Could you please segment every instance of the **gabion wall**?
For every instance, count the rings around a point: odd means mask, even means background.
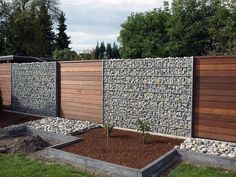
[[[42,63],[32,63],[16,64],[12,64],[12,110],[27,113],[45,116],[57,116],[57,81],[56,76],[57,72],[57,67],[56,62],[44,62]]]
[[[139,118],[151,124],[151,131],[165,134],[181,136],[191,136],[192,102],[192,75],[193,71],[192,62],[192,58],[168,58],[164,59],[147,59],[125,60],[104,60],[104,122],[109,118],[115,125],[115,126],[123,128],[136,129],[136,123]]]

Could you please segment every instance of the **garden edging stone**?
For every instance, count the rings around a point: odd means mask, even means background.
[[[56,133],[42,131],[33,129],[27,126],[22,126],[20,127],[13,127],[12,129],[4,130],[11,136],[17,136],[23,134],[33,134],[41,136],[43,139],[56,142],[56,145],[48,147],[43,150],[36,152],[37,155],[47,158],[52,158],[56,160],[66,161],[73,164],[77,164],[85,168],[88,168],[96,171],[101,172],[108,174],[112,176],[126,176],[130,177],[134,176],[136,177],[157,176],[174,164],[181,160],[197,164],[200,164],[212,167],[220,168],[230,170],[236,171],[236,159],[209,154],[197,152],[189,151],[184,149],[180,149],[180,147],[176,147],[162,156],[145,167],[141,169],[137,169],[128,167],[87,157],[63,151],[58,149],[68,145],[76,143],[82,140],[78,137],[67,135],[63,135]]]

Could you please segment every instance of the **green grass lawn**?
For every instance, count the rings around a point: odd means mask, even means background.
[[[172,170],[168,176],[169,177],[236,177],[236,173],[231,172],[218,169],[205,167],[198,167],[194,165],[190,164],[184,164],[184,163],[177,166],[173,171]]]
[[[51,164],[44,162],[41,163],[40,161],[32,160],[27,159],[26,157],[22,155],[10,154],[0,154],[0,177],[92,177],[92,175],[78,170],[60,165],[55,164]]]
[[[56,164],[50,164],[46,162],[42,162],[35,160],[31,160],[22,155],[10,154],[0,154],[0,177],[94,177],[91,174],[71,168]],[[187,164],[183,163],[178,166],[173,170],[169,173],[168,177],[236,177],[236,173],[231,172],[213,168],[203,167],[199,167],[191,164]]]

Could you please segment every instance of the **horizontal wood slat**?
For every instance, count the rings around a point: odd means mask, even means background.
[[[201,130],[196,129],[198,130],[194,131],[195,137],[203,138],[208,139],[218,140],[222,140],[236,142],[236,140],[235,136],[222,134],[222,133],[209,132],[205,132]]]
[[[232,76],[236,76],[236,71],[202,71],[198,70],[197,72],[196,70],[196,76],[199,77],[209,76],[216,77],[216,76],[219,77],[225,77]]]
[[[86,109],[86,107],[82,105],[81,107],[80,105],[81,111],[82,112],[89,113],[98,114],[102,114],[102,110],[100,109],[95,109],[91,107],[87,107]],[[74,107],[69,105],[63,105],[63,109],[62,110],[64,109],[68,111],[71,110],[72,111],[76,111],[74,112],[78,111],[78,109],[75,105]]]
[[[72,62],[64,63],[59,63],[60,74],[59,78],[60,78],[59,92],[60,98],[59,96],[60,108],[60,116],[73,119],[84,120],[96,122],[101,123],[102,121],[102,107],[103,93],[102,89],[103,85],[102,80],[103,72],[102,66],[102,62],[86,62],[70,63]]]
[[[60,73],[61,77],[66,76],[72,76],[85,77],[87,76],[90,77],[88,76],[93,77],[101,77],[102,76],[102,72],[73,72],[65,71],[61,71]]]
[[[229,96],[236,95],[236,90],[224,90],[208,89],[198,89],[197,91],[196,89],[196,93],[197,95],[201,95],[216,96]]]
[[[85,62],[83,63],[60,63],[61,68],[62,67],[67,67],[65,68],[72,67],[80,67],[78,68],[85,67],[94,67],[99,68],[101,64],[101,62],[95,62],[87,63],[89,62]]]
[[[64,85],[79,85],[94,86],[101,86],[102,85],[101,81],[81,81],[67,80],[61,80],[61,84]]]
[[[195,97],[196,101],[201,101],[199,102],[203,101],[214,102],[232,103],[236,103],[236,96],[232,97],[234,96],[215,96],[213,95],[209,96],[203,95],[199,95]]]
[[[236,142],[236,80],[236,57],[195,57],[195,74],[194,103],[194,137],[215,139]]]
[[[76,97],[78,98],[69,97],[69,98],[65,96],[63,96],[58,100],[62,102],[66,102],[81,103],[86,103],[91,104],[102,105],[102,101],[100,100],[96,100],[92,99],[94,100],[89,99],[85,99],[84,97],[84,99],[82,98]]]
[[[222,57],[218,58],[214,57],[215,58],[196,58],[196,63],[197,65],[214,64],[214,65],[221,64],[219,65],[226,64],[236,64],[236,58],[234,57],[231,58],[227,57]]]
[[[197,65],[197,70],[204,71],[213,71],[211,70],[216,71],[235,71],[236,69],[236,64],[216,64],[218,65],[214,64],[209,64],[203,65],[199,64],[201,65]]]
[[[236,112],[236,110],[234,109],[225,109],[209,108],[196,108],[195,111],[196,113],[200,113],[213,114],[217,114],[221,115],[221,114],[229,116],[235,116]]]
[[[93,90],[79,89],[61,89],[61,93],[65,93],[66,95],[66,93],[71,94],[79,94],[94,95],[100,95],[101,97],[102,93],[102,90]]]
[[[225,122],[223,121],[227,122],[231,122],[234,123],[236,121],[236,117],[232,116],[221,115],[213,114],[196,113],[195,113],[195,118],[196,122],[198,120],[209,120],[217,122],[223,122],[221,121]]]
[[[2,93],[3,103],[3,107],[8,109],[10,107],[11,103],[11,64],[0,64],[0,89]]]
[[[229,128],[234,129],[236,127],[236,123],[235,122],[231,123],[233,122],[221,121],[221,123],[219,124],[220,123],[214,120],[198,120],[197,122],[196,120],[196,125],[194,126],[205,125],[210,127],[214,127]]]
[[[60,115],[65,118],[77,120],[81,120],[94,122],[98,122],[98,118],[93,118],[89,116],[79,115],[78,114],[76,115],[71,114],[67,113],[60,112]]]
[[[101,72],[102,70],[102,68],[98,67],[91,67],[87,66],[89,67],[61,67],[61,71],[64,72],[62,71],[73,72],[75,71],[76,72]]]
[[[204,102],[205,101],[196,103],[195,108],[215,108],[230,109],[236,109],[236,103],[232,103],[218,102],[208,102],[210,101]]]
[[[97,110],[101,110],[100,106],[102,105],[98,104],[84,103],[85,102],[80,103],[76,102],[78,103],[74,102],[63,102],[65,101],[61,102],[61,109],[68,106],[74,107],[79,108],[77,107],[82,108],[88,108]]]
[[[102,80],[102,77],[100,76],[95,75],[93,76],[85,76],[71,75],[68,76],[64,75],[66,76],[61,76],[62,81],[63,80],[70,81],[99,81],[101,84]]]
[[[64,94],[64,98],[61,98],[65,100],[68,99],[72,101],[72,99],[80,100],[87,99],[92,101],[90,102],[96,102],[101,103],[101,95],[96,95],[80,94],[76,94],[66,93],[62,93]]]
[[[199,82],[196,84],[196,90],[206,89],[217,90],[235,90],[236,88],[236,84],[224,84],[210,83],[211,84],[207,83],[203,83]]]
[[[60,85],[61,89],[75,89],[75,90],[79,89],[86,90],[84,89],[91,90],[100,90],[101,88],[101,86],[99,85],[95,86],[81,85],[72,85],[64,84],[62,85],[63,84]]]
[[[236,76],[226,77],[210,76],[205,76],[203,77],[196,77],[196,82],[206,83],[211,84],[211,83],[216,84],[236,84],[236,79],[235,81]]]

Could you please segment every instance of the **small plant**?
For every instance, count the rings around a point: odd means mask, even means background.
[[[139,119],[138,120],[136,124],[137,128],[138,131],[142,132],[143,138],[143,144],[147,144],[148,143],[148,139],[149,133],[148,133],[151,129],[149,124],[146,122]]]
[[[109,138],[112,133],[114,128],[114,124],[111,123],[107,124],[109,123],[104,123],[102,127],[104,128],[106,132],[104,133],[107,134],[108,134]]]

